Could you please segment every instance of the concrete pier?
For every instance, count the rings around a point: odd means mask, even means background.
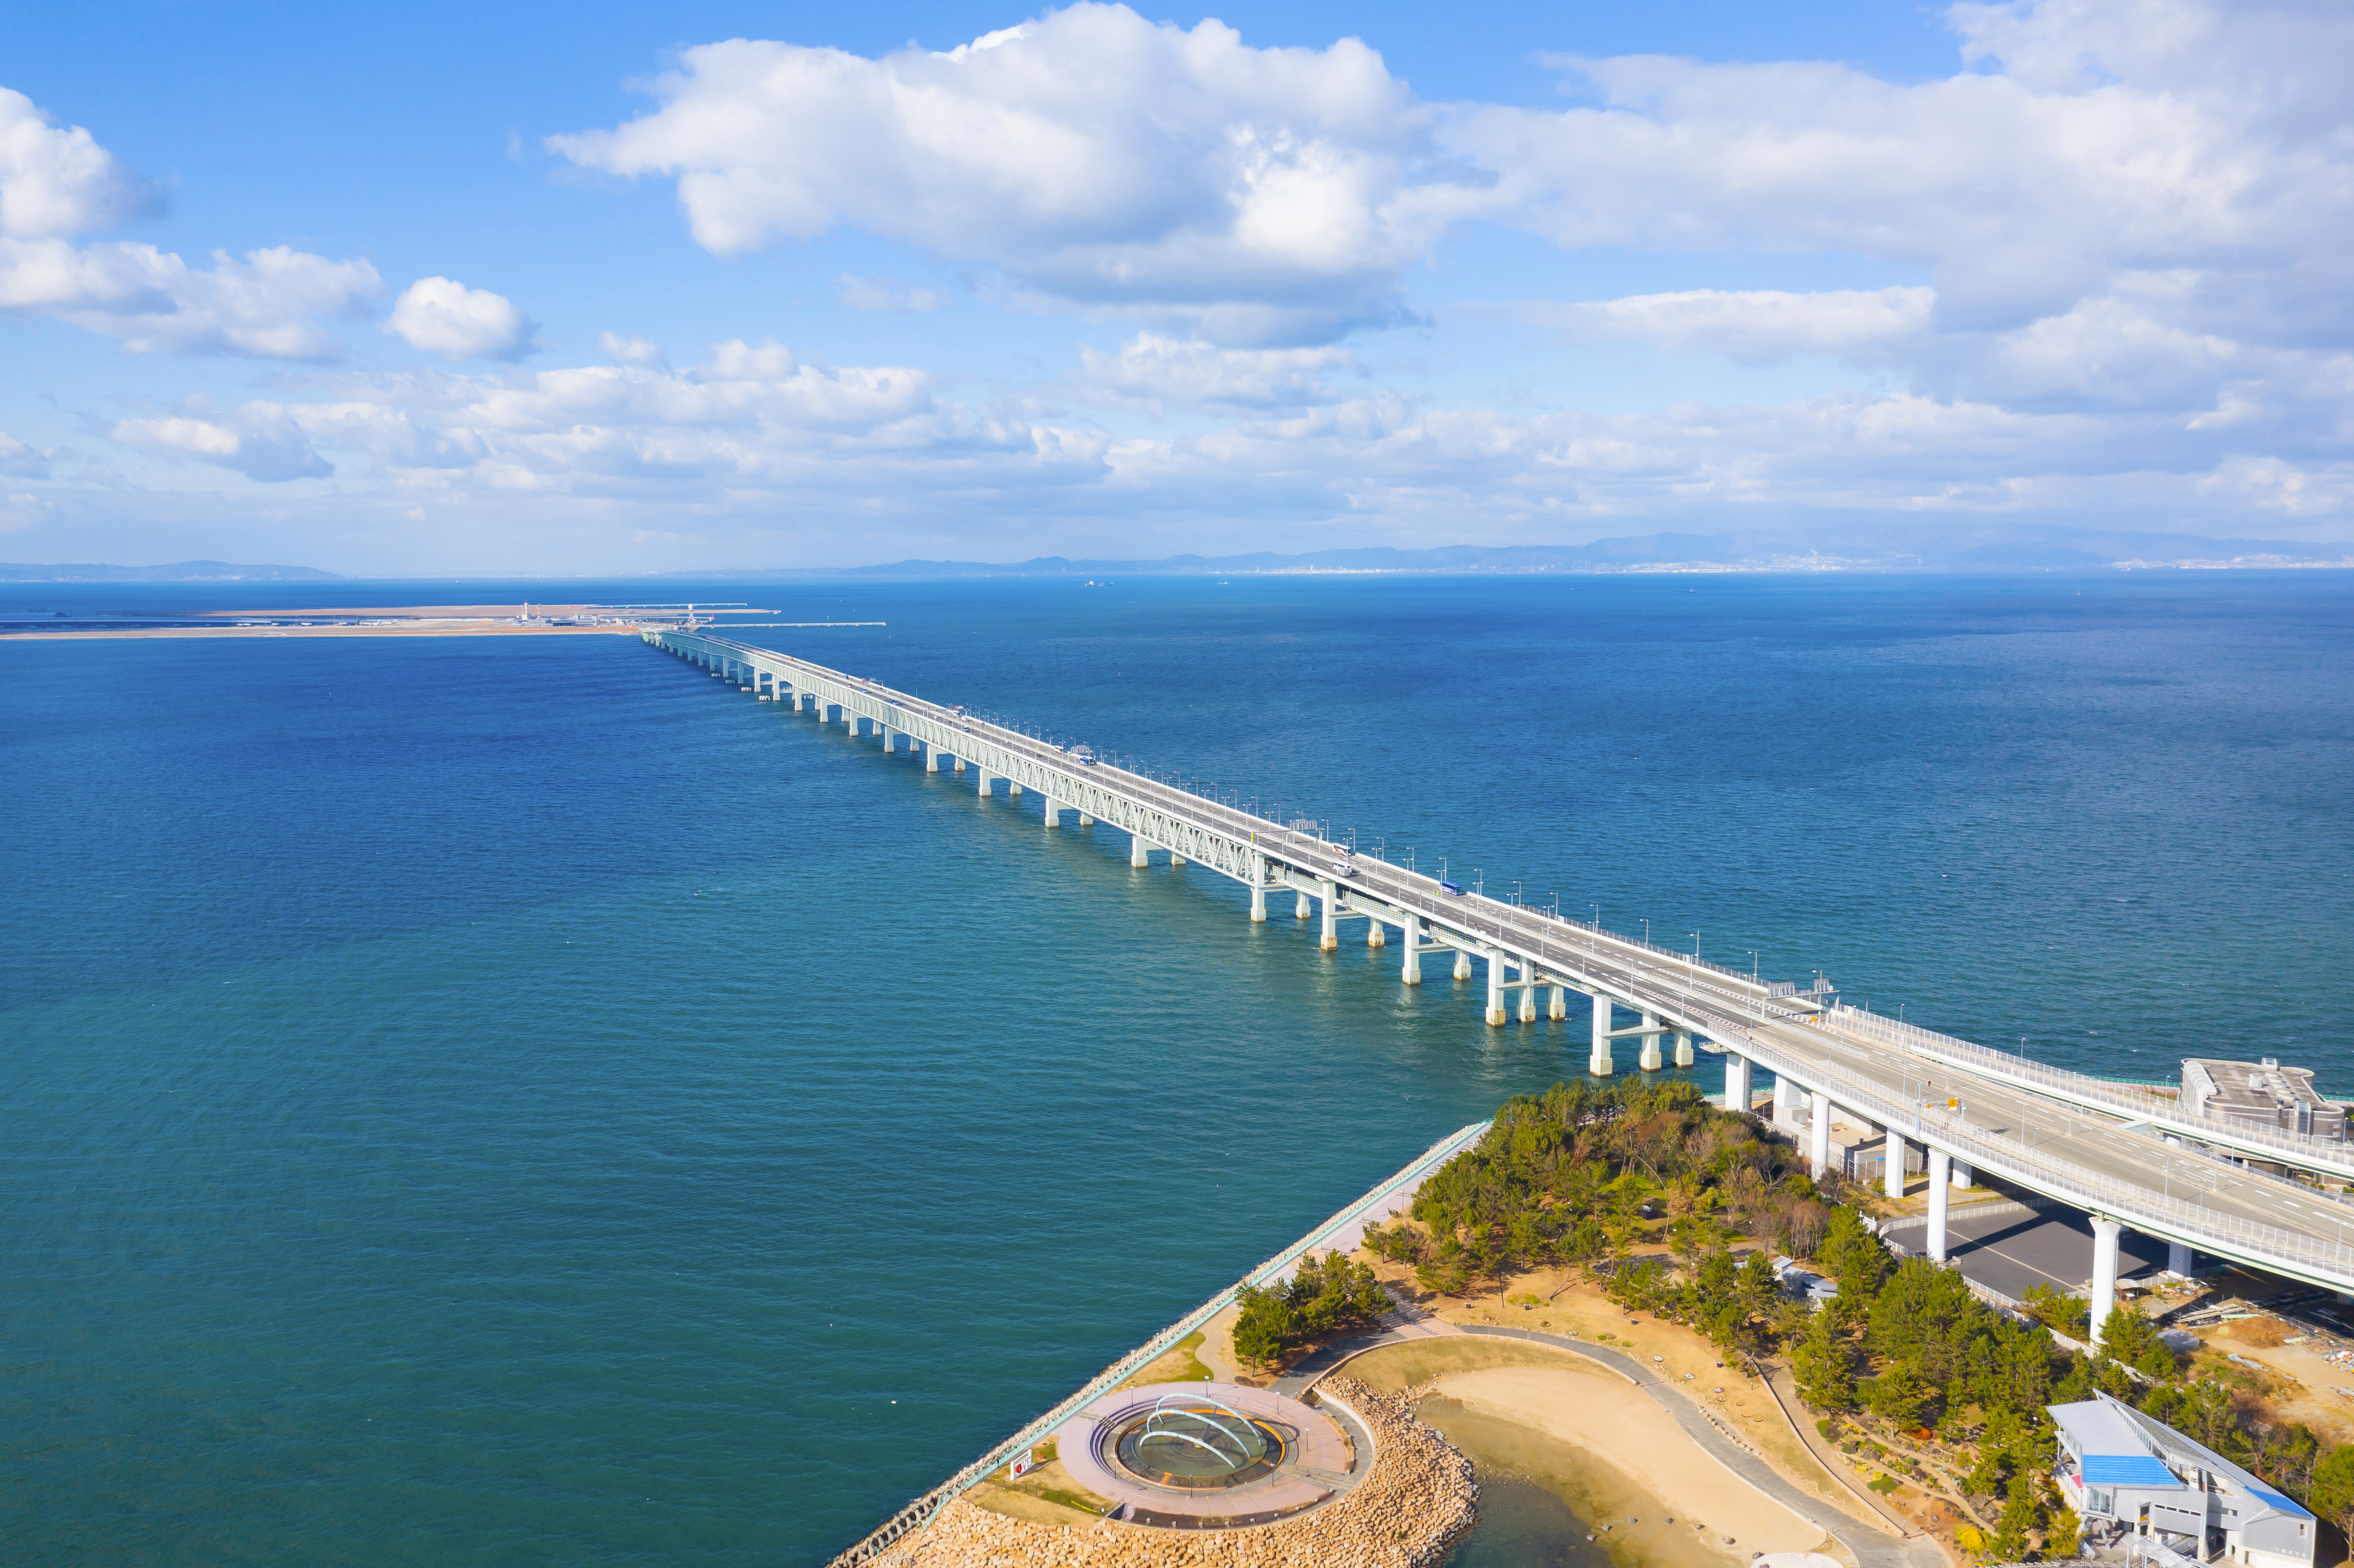
[[[1831,1102],[1828,1094],[1817,1090],[1811,1097],[1809,1135],[1809,1162],[1812,1173],[1819,1178],[1830,1169],[1830,1128],[1832,1110]]]
[[[1547,1016],[1551,1021],[1564,1021],[1568,1015],[1568,988],[1556,982],[1551,989]]]
[[[1408,915],[1401,930],[1404,950],[1401,966],[1401,984],[1418,986],[1421,982],[1420,957],[1422,949],[1419,917]]]
[[[1641,1012],[1641,1027],[1644,1032],[1641,1036],[1638,1064],[1640,1070],[1649,1072],[1660,1070],[1663,1065],[1660,1046],[1659,1018],[1648,1009]]]
[[[1695,1065],[1693,1036],[1689,1033],[1679,1032],[1674,1035],[1673,1065],[1679,1068],[1690,1068]]]
[[[1941,1262],[1946,1260],[1948,1249],[1948,1204],[1950,1158],[1947,1152],[1931,1148],[1928,1159],[1928,1212],[1924,1250],[1932,1260]]]
[[[1320,940],[1320,949],[1330,952],[1337,949],[1337,894],[1335,883],[1330,878],[1320,880],[1321,912]]]
[[[1267,907],[1266,861],[1264,855],[1254,854],[1251,861],[1250,920],[1254,923],[1265,923],[1267,918]]]
[[[1451,977],[1458,981],[1472,979],[1473,968],[1469,952],[1458,948],[1455,952],[1455,960]]]
[[[1610,1076],[1614,1071],[1612,1050],[1613,1003],[1608,996],[1596,992],[1591,998],[1591,1035],[1588,1073],[1597,1076]]]
[[[1142,868],[1150,865],[1147,842],[1140,835],[1132,834],[1129,862],[1131,868]]]
[[[2089,1298],[2090,1338],[2096,1344],[2100,1341],[2105,1322],[2115,1306],[2115,1290],[2118,1273],[2119,1239],[2122,1228],[2118,1221],[2095,1214],[2092,1218],[2095,1246]]]
[[[1500,954],[1491,948],[1483,953],[1487,980],[1487,995],[1484,1020],[1490,1027],[1501,1027],[1508,1022],[1503,996],[1504,985],[1504,960]]]
[[[1723,1098],[1724,1109],[1743,1114],[1750,1113],[1753,1095],[1752,1065],[1747,1058],[1729,1050],[1724,1054],[1725,1074],[1725,1087]]]
[[[1050,796],[1044,800],[1043,816],[1044,828],[1051,831],[1060,827],[1061,805]]]
[[[1900,1200],[1904,1196],[1905,1185],[1904,1168],[1907,1150],[1904,1139],[1898,1129],[1892,1127],[1886,1130],[1884,1147],[1883,1193],[1892,1200]]]
[[[1300,921],[1305,921],[1311,917],[1312,912],[1311,898],[1308,893],[1301,891],[1297,894],[1295,918]]]

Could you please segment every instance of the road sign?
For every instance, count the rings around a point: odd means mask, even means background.
[[[1013,1459],[1010,1467],[1010,1478],[1018,1479],[1035,1467],[1035,1447],[1025,1450]]]

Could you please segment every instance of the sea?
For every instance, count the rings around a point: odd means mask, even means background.
[[[744,695],[631,637],[0,641],[0,1559],[26,1563],[816,1564],[1442,1136],[1584,1068],[1584,1020],[1487,1028],[1476,981],[1400,985],[1393,948],[1322,953],[1284,898],[1255,927],[1241,891],[1201,867],[1131,869],[1120,832],[1043,823],[1040,810]],[[157,615],[192,609],[697,599],[749,601],[755,620],[884,622],[748,630],[746,638],[1072,741],[1466,884],[1779,980],[1829,976],[1852,1002],[2093,1073],[2167,1081],[2183,1054],[2278,1055],[2354,1094],[2354,572],[1946,577],[1754,576],[1190,577],[0,586],[0,613]]]

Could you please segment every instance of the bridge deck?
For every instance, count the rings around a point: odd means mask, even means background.
[[[1873,1122],[2021,1186],[2116,1220],[2146,1234],[2339,1291],[2354,1292],[2354,1207],[2322,1193],[2168,1148],[2126,1104],[2095,1108],[2105,1086],[1950,1038],[1799,997],[1778,996],[1757,980],[1604,930],[1471,893],[1449,895],[1437,878],[1365,856],[1351,856],[1354,875],[1333,874],[1340,850],[1308,834],[1108,763],[1091,763],[1024,733],[793,657],[701,632],[650,630],[645,640],[680,655],[742,670],[756,686],[765,677],[895,731],[1249,885],[1309,893],[1342,917],[1376,919],[1417,933],[1416,946],[1472,952],[1515,986],[1554,983],[1655,1014],[1665,1029],[1699,1034]],[[2346,1156],[2316,1151],[2307,1168]],[[1959,1115],[1943,1109],[1948,1096],[1964,1102]]]

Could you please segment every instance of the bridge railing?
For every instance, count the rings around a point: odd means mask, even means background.
[[[1731,980],[1755,990],[1753,978],[1681,954],[1479,895],[1441,895],[1435,879],[1378,862],[1407,888],[1383,888],[1379,899],[1539,961],[1576,968],[1625,1001],[1687,1018],[1721,1044],[1740,1041],[1743,1052],[1778,1072],[1791,1062],[1790,1075],[1840,1093],[1841,1102],[1888,1125],[1912,1125],[1920,1137],[1935,1125],[1937,1143],[1989,1169],[2011,1173],[2071,1202],[2200,1241],[2301,1262],[2354,1283],[2354,1253],[2344,1245],[2345,1226],[2335,1244],[2187,1203],[2052,1159],[2027,1145],[1989,1140],[1917,1106],[1897,1107],[1879,1085],[1752,1033],[1746,1021],[1726,1011],[1721,983],[1674,984],[1679,969],[1695,982]],[[2087,1091],[2146,1118],[2153,1108],[2148,1097],[1897,1021],[1842,1009],[1834,1014],[1839,1023],[1903,1044],[1924,1055],[1961,1057],[1956,1065]],[[1126,792],[1167,812],[1183,810],[1235,842],[1257,841],[1320,873],[1327,868],[1331,845],[1133,770],[1108,766]],[[973,732],[1005,750],[1076,773],[1078,768],[1052,746],[988,720],[972,719]],[[809,668],[848,690],[886,696],[903,695],[772,651],[724,643],[737,651]],[[1642,971],[1617,966],[1605,945],[1656,953],[1665,964]],[[945,718],[946,711],[917,699],[928,716]]]
[[[1999,1051],[1897,1020],[1840,1005],[1833,1015],[1838,1027],[1902,1045],[1914,1053],[2108,1107],[2133,1118],[2163,1121],[2196,1137],[2205,1128],[2216,1139],[2280,1150],[2300,1163],[2319,1164],[2354,1175],[2354,1146],[2203,1117],[2185,1109],[2178,1097],[2167,1097],[2039,1063],[2017,1054]]]
[[[1776,1073],[1818,1089],[1882,1125],[1896,1127],[1967,1160],[2092,1212],[2111,1215],[2153,1234],[2173,1236],[2213,1251],[2235,1251],[2281,1263],[2297,1264],[2332,1276],[2341,1288],[2354,1287],[2354,1217],[2322,1221],[2336,1230],[2336,1240],[2251,1221],[2094,1172],[2021,1142],[1997,1139],[1973,1130],[1958,1117],[1917,1104],[1901,1106],[1887,1097],[1883,1086],[1852,1074],[1826,1057],[1811,1058],[1786,1044],[1755,1036],[1737,1018],[1710,1018],[1711,1037],[1741,1044],[1742,1051]]]

